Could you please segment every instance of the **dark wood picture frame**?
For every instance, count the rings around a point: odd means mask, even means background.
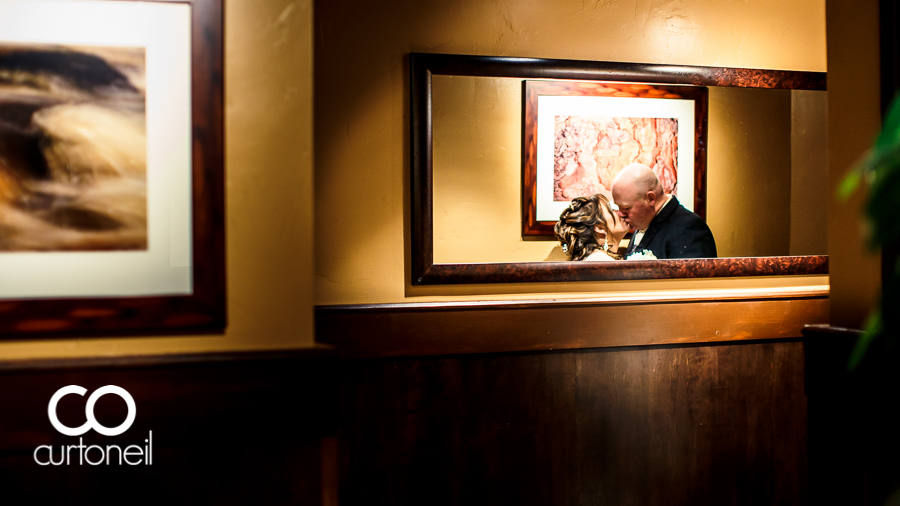
[[[0,338],[45,337],[76,337],[88,335],[123,335],[185,331],[209,332],[223,329],[226,324],[226,302],[223,69],[223,0],[153,0],[168,4],[188,4],[191,10],[191,164],[192,238],[191,242],[192,266],[192,294],[171,296],[105,297],[44,299],[0,299]]]
[[[433,208],[432,75],[635,82],[671,85],[720,86],[811,90],[826,90],[826,74],[810,72],[568,60],[417,53],[410,55],[410,99],[411,285],[485,283],[547,282],[679,278],[805,275],[828,274],[828,261],[826,255],[614,262],[535,262],[513,263],[434,264],[433,252]]]
[[[537,218],[538,204],[537,192],[538,154],[538,100],[540,96],[613,97],[624,98],[685,99],[694,101],[694,116],[693,211],[706,220],[706,180],[708,101],[708,88],[699,86],[669,86],[615,82],[590,82],[591,86],[585,86],[586,81],[545,81],[525,80],[523,84],[522,171],[522,236],[554,236],[553,228],[557,220],[540,222]]]

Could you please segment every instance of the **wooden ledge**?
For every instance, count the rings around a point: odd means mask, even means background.
[[[599,297],[564,297],[552,299],[512,299],[414,302],[369,304],[325,305],[316,306],[316,312],[348,311],[353,312],[382,312],[475,309],[540,307],[572,305],[577,306],[600,304],[655,304],[669,302],[686,302],[740,300],[762,300],[821,298],[829,298],[829,285],[815,285],[811,286],[775,288],[717,289],[652,292],[630,292]]]
[[[163,366],[212,364],[221,363],[229,364],[321,359],[334,358],[339,356],[334,347],[320,344],[312,347],[293,349],[277,350],[210,352],[206,353],[184,353],[149,355],[97,357],[84,357],[49,359],[0,360],[0,374],[15,372],[84,369],[122,369],[151,368]]]
[[[571,299],[440,302],[327,306],[316,307],[316,336],[318,342],[336,346],[343,355],[353,357],[387,357],[509,352],[719,342],[800,337],[804,325],[827,322],[829,309],[827,287],[805,287],[796,289],[762,290],[714,290]]]

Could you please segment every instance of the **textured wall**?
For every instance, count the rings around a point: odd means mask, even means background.
[[[327,304],[468,298],[553,297],[562,292],[599,292],[764,286],[827,283],[827,278],[673,281],[444,287],[411,287],[408,278],[408,72],[405,55],[411,51],[496,55],[825,71],[825,4],[819,0],[804,0],[787,4],[772,0],[750,0],[745,2],[633,0],[586,2],[579,0],[532,2],[459,0],[438,3],[390,1],[375,3],[335,0],[316,5],[316,126],[316,215],[322,224],[316,228],[316,303]]]
[[[828,98],[826,93],[792,90],[792,115],[791,163],[792,169],[791,192],[791,238],[790,251],[792,255],[820,254],[828,251],[828,226],[827,213],[822,213],[822,201],[829,195],[828,178],[823,176],[823,167],[828,167]]]
[[[216,335],[83,340],[0,342],[0,359],[72,356],[171,353],[190,351],[300,347],[312,344],[313,255],[312,154],[312,0],[266,0],[253,3],[225,0],[225,112],[228,309],[229,326],[224,334]]]
[[[822,176],[825,156],[824,93],[798,94],[797,114],[792,116],[792,91],[773,90],[709,87],[707,220],[716,239],[719,257],[791,255],[791,236],[802,235],[806,254],[825,254],[825,215],[817,211],[815,204],[824,198],[826,190]],[[433,76],[434,171],[434,246],[436,263],[513,262],[566,259],[556,240],[524,241],[521,236],[521,79],[508,79]],[[796,160],[792,160],[792,135],[805,142],[798,145]],[[798,179],[796,189],[791,182],[793,171]]]
[[[433,80],[434,198],[434,258],[437,263],[508,262],[541,261],[547,259],[554,248],[559,249],[558,241],[523,241],[521,237],[521,166],[522,90],[521,79],[505,79],[435,76]]]
[[[791,92],[787,90],[774,90],[723,88],[710,88],[708,180],[708,196],[709,202],[707,221],[716,239],[719,256],[783,256],[789,253],[790,235],[794,224],[790,221],[791,198]],[[818,254],[826,253],[823,248]]]
[[[831,42],[828,46],[828,59],[832,63],[829,75],[828,119],[829,129],[829,188],[832,195],[850,167],[872,143],[880,127],[880,95],[878,2],[874,0],[858,1],[834,0],[828,2],[828,31]],[[863,200],[862,192],[858,192],[849,202],[837,202],[833,196],[828,204],[828,241],[833,295],[831,301],[831,325],[860,328],[866,316],[878,299],[880,290],[880,257],[867,251],[863,243],[862,217],[860,211]]]

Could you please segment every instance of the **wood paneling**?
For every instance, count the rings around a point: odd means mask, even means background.
[[[346,355],[361,357],[433,355],[527,351],[710,342],[799,337],[804,324],[827,322],[828,302],[826,294],[819,291],[775,298],[702,299],[637,301],[633,300],[567,300],[502,303],[481,302],[438,305],[405,304],[356,306],[320,306],[316,308],[316,335],[319,342],[335,345]]]
[[[0,362],[0,486],[5,498],[42,504],[805,504],[807,459],[802,343],[796,339],[470,355],[442,357],[341,359],[322,351]],[[74,383],[90,391],[110,383],[125,388],[135,398],[137,417],[134,426],[119,437],[84,436],[85,444],[132,444],[153,430],[153,466],[37,466],[32,451],[39,445],[77,444],[53,430],[47,417],[48,398],[60,388]],[[541,303],[499,303],[484,314],[462,305],[476,327],[490,320],[507,322],[493,337],[509,344],[519,331],[543,317],[565,322],[593,314],[579,302],[552,306],[551,313],[535,313],[520,323],[522,312],[550,310]],[[428,349],[428,335],[443,335],[436,328],[453,320],[462,320],[457,307],[386,309],[387,316],[426,315],[434,329],[419,337],[419,350]],[[107,426],[114,426],[126,416],[124,404],[111,395],[97,402],[96,417]],[[60,420],[73,427],[85,421],[83,398],[70,396],[60,403]],[[632,312],[667,304],[608,304]],[[370,329],[372,339],[391,340],[387,327]],[[741,299],[735,307],[747,312],[746,304],[779,302]],[[755,329],[754,338],[776,337]],[[778,328],[773,312],[768,328]]]
[[[433,74],[467,76],[504,77],[518,77],[530,79],[550,79],[595,80],[693,85],[816,90],[825,90],[827,86],[826,74],[817,72],[696,66],[532,58],[480,56],[427,53],[412,53],[410,59],[417,62]]]
[[[370,504],[413,505],[488,504],[495,505],[804,504],[806,487],[806,402],[803,390],[803,351],[797,340],[703,346],[679,346],[408,359],[360,359],[347,361],[342,390],[342,459],[341,500],[344,505]]]
[[[337,362],[331,353],[318,351],[270,353],[245,353],[186,356],[0,363],[0,487],[5,504],[335,504],[336,490],[323,490],[323,486],[336,487],[336,469]],[[63,436],[50,425],[47,412],[48,400],[60,387],[79,384],[90,392],[104,385],[119,385],[131,394],[137,407],[134,425],[121,436],[102,437],[91,431],[83,436],[84,444],[117,445],[141,444],[153,432],[153,463],[149,466],[38,466],[32,454],[38,445],[77,445],[79,438]],[[126,414],[125,403],[114,396],[102,396],[96,406],[96,418],[111,428],[121,423]],[[85,422],[85,399],[70,394],[59,403],[59,420],[73,427]]]
[[[514,283],[539,282],[570,282],[590,280],[627,280],[759,276],[814,275],[828,274],[828,257],[823,255],[787,257],[756,257],[701,259],[671,259],[648,261],[628,261],[626,265],[616,262],[586,262],[580,261],[503,263],[435,264],[431,266],[427,277],[414,284]]]

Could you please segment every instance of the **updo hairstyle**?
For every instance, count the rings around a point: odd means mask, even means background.
[[[579,261],[584,259],[598,249],[602,249],[594,234],[594,226],[600,226],[606,233],[608,237],[611,233],[609,227],[599,206],[604,206],[608,212],[608,216],[612,216],[613,212],[608,199],[603,194],[595,194],[588,197],[576,197],[561,214],[558,222],[554,227],[554,231],[560,242],[564,251],[572,260]]]

